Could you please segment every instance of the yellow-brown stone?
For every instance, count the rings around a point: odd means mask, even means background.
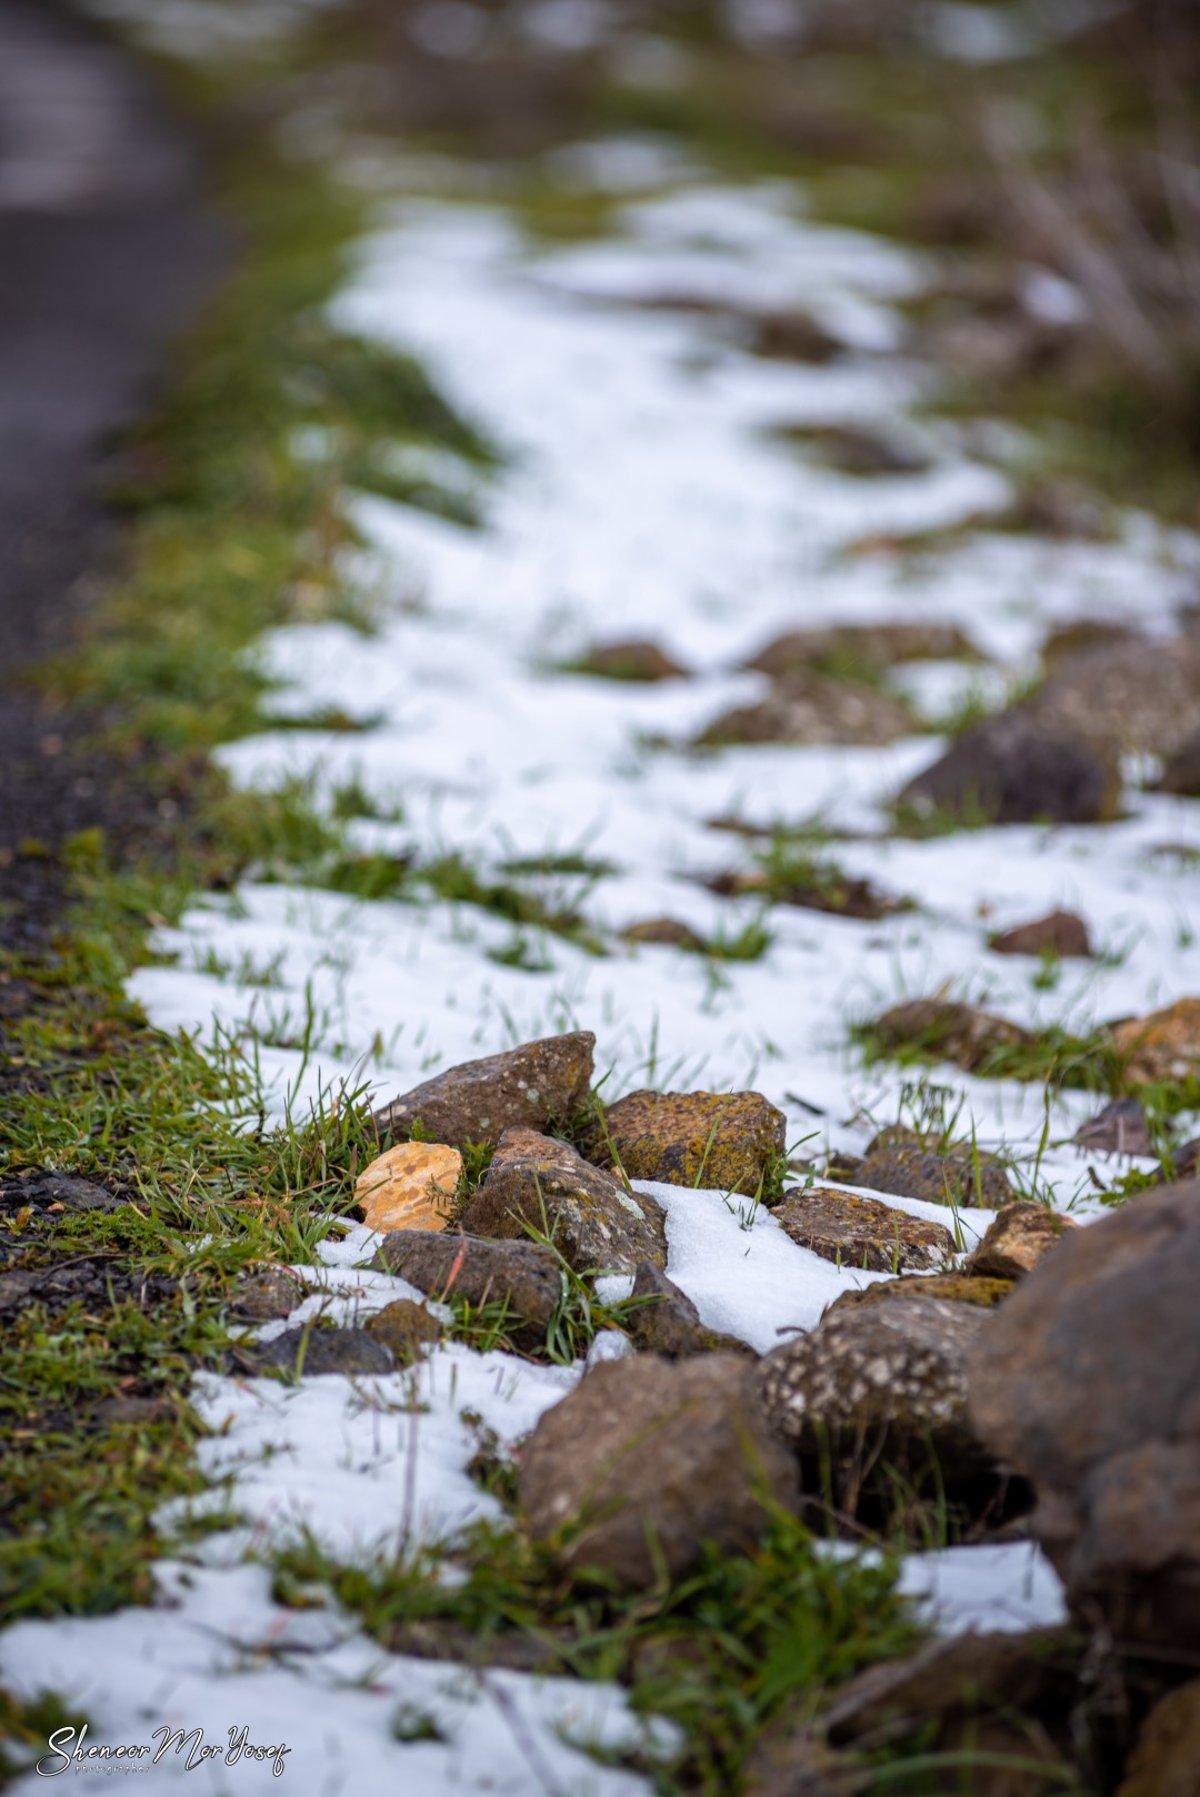
[[[1200,998],[1187,997],[1163,1010],[1116,1024],[1112,1030],[1113,1047],[1123,1063],[1123,1078],[1126,1085],[1141,1085],[1162,1082],[1178,1082],[1200,1076]]]
[[[401,1229],[441,1230],[445,1227],[463,1169],[463,1158],[457,1149],[434,1143],[406,1142],[393,1147],[370,1164],[358,1178],[355,1197],[369,1227],[381,1231]]]

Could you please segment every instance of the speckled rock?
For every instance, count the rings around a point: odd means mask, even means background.
[[[916,1133],[893,1130],[872,1142],[856,1173],[855,1183],[872,1190],[942,1204],[966,1207],[998,1208],[1012,1200],[1012,1189],[1002,1162],[994,1155],[967,1145],[938,1149]]]
[[[384,1237],[377,1263],[435,1299],[448,1299],[456,1293],[476,1307],[507,1299],[512,1326],[507,1330],[518,1347],[534,1348],[544,1342],[547,1327],[562,1298],[562,1272],[554,1252],[527,1240],[491,1241],[459,1234],[449,1235],[418,1231],[395,1231]]]
[[[563,1560],[578,1573],[589,1569],[623,1590],[655,1586],[663,1574],[678,1579],[696,1566],[707,1543],[731,1553],[752,1549],[768,1523],[767,1503],[791,1504],[797,1495],[793,1459],[768,1429],[756,1391],[754,1367],[739,1358],[712,1354],[673,1363],[648,1355],[596,1365],[566,1399],[544,1414],[521,1454],[519,1510],[534,1539],[560,1541]]]
[[[969,1354],[971,1424],[996,1455],[1032,1481],[1040,1501],[1033,1521],[1040,1540],[1063,1578],[1072,1610],[1086,1623],[1102,1616],[1119,1640],[1200,1653],[1200,1333],[1197,1328],[1197,1294],[1200,1289],[1200,1181],[1148,1191],[1090,1226],[1067,1232],[1049,1257],[1022,1281]]]
[[[855,666],[867,668],[881,674],[894,665],[920,660],[979,659],[976,647],[957,626],[928,623],[876,623],[790,631],[770,641],[745,666],[778,678],[812,669],[852,670]]]
[[[393,1356],[386,1346],[361,1329],[326,1328],[302,1325],[285,1331],[269,1342],[239,1349],[238,1358],[247,1371],[255,1373],[277,1370],[296,1377],[335,1374],[350,1376],[384,1375],[394,1370]]]
[[[543,1128],[576,1115],[586,1102],[592,1077],[595,1039],[591,1032],[580,1031],[547,1038],[452,1068],[396,1099],[376,1113],[375,1122],[382,1132],[405,1136],[419,1119],[426,1137],[461,1149],[466,1143],[495,1143],[507,1127]]]
[[[619,681],[650,683],[686,676],[689,671],[652,641],[643,639],[629,639],[593,646],[577,665],[578,671]]]
[[[696,740],[699,746],[769,743],[883,746],[913,732],[918,727],[909,706],[875,686],[811,672],[798,672],[780,680],[768,696],[756,703],[736,707],[709,724]]]
[[[1027,1031],[1001,1016],[964,1003],[936,998],[908,1000],[880,1015],[870,1027],[883,1051],[914,1050],[934,1058],[950,1061],[968,1071],[977,1071],[1002,1051],[1026,1045],[1031,1039]]]
[[[622,939],[633,944],[651,944],[672,946],[695,951],[701,950],[705,947],[704,939],[688,925],[679,920],[667,917],[639,919],[621,931]]]
[[[1148,1156],[1153,1150],[1147,1114],[1141,1103],[1135,1098],[1120,1098],[1110,1102],[1078,1129],[1073,1139],[1074,1143],[1092,1153]]]
[[[926,1275],[911,1275],[875,1282],[858,1290],[848,1290],[840,1294],[827,1309],[826,1316],[836,1310],[861,1306],[936,1298],[947,1302],[967,1304],[989,1311],[1007,1298],[1015,1288],[1015,1280],[981,1277],[955,1271]]]
[[[886,1272],[935,1270],[952,1261],[955,1250],[954,1238],[944,1225],[921,1219],[875,1200],[819,1186],[807,1190],[798,1187],[788,1192],[774,1214],[786,1233],[800,1246],[843,1266]]]
[[[1172,1691],[1155,1705],[1142,1727],[1136,1747],[1130,1757],[1116,1797],[1196,1797],[1200,1787],[1200,1680],[1193,1680]]]
[[[1031,718],[1067,732],[1099,749],[1171,756],[1200,726],[1200,640],[1185,634],[1168,640],[1134,639],[1099,646],[1057,660],[1044,684],[1023,703],[1022,710]]]
[[[591,1134],[585,1150],[598,1164],[610,1164],[615,1155],[628,1178],[755,1195],[786,1149],[786,1118],[759,1093],[658,1093],[641,1089],[620,1100],[607,1111],[603,1128]]]
[[[356,1181],[355,1198],[368,1227],[380,1231],[402,1228],[442,1230],[446,1225],[463,1171],[463,1159],[459,1150],[439,1143],[407,1142],[398,1144],[371,1162]]]
[[[637,1303],[628,1314],[628,1334],[639,1349],[673,1360],[703,1353],[722,1352],[757,1358],[755,1351],[739,1339],[703,1326],[693,1301],[652,1262],[646,1261],[638,1266],[631,1296]]]
[[[996,1320],[979,1307],[914,1296],[909,1302],[831,1309],[814,1331],[773,1350],[760,1362],[761,1388],[771,1424],[800,1454],[817,1459],[830,1451],[851,1489],[851,1508],[860,1479],[870,1470],[864,1461],[884,1451],[889,1462],[918,1476],[934,1462],[946,1481],[983,1471],[989,1461],[968,1421],[966,1371],[968,1350]]]
[[[303,1301],[308,1289],[301,1281],[281,1267],[266,1264],[245,1269],[238,1277],[232,1290],[230,1312],[237,1320],[256,1323],[285,1319]]]
[[[1123,1063],[1122,1078],[1127,1087],[1200,1078],[1200,998],[1185,997],[1167,1008],[1140,1018],[1129,1019],[1114,1026],[1111,1033],[1114,1050]]]
[[[408,1299],[394,1300],[370,1318],[366,1325],[367,1334],[387,1347],[399,1364],[415,1359],[422,1347],[438,1341],[444,1332],[442,1323],[422,1305]]]
[[[641,1261],[650,1260],[662,1267],[666,1261],[665,1217],[661,1206],[652,1198],[630,1192],[620,1180],[583,1159],[570,1146],[526,1129],[509,1129],[501,1139],[486,1177],[460,1214],[461,1225],[468,1233],[495,1238],[528,1239],[530,1230],[551,1233],[557,1248],[578,1272],[634,1272]]]
[[[1061,1240],[1064,1234],[1079,1227],[1071,1219],[1050,1210],[1040,1203],[1017,1201],[1003,1207],[965,1264],[965,1270],[969,1275],[990,1280],[1017,1280],[1030,1273]]]
[[[1200,728],[1188,734],[1165,760],[1158,786],[1161,791],[1191,797],[1200,796]]]
[[[1064,910],[1058,910],[989,937],[989,945],[993,952],[1006,955],[1023,955],[1038,956],[1050,954],[1065,958],[1090,958],[1093,954],[1087,924],[1078,914]]]
[[[1012,709],[966,730],[934,763],[906,785],[896,799],[899,812],[920,821],[939,817],[964,823],[1010,824],[1032,822],[1081,823],[1110,821],[1119,814],[1121,795],[1120,771],[1112,752],[1086,740],[1051,717],[1045,719]]]

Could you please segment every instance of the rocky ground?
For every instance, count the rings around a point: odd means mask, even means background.
[[[1200,539],[1186,391],[1156,374],[1138,320],[1170,344],[1175,289],[1124,269],[1108,213],[1052,140],[1036,176],[968,136],[957,184],[939,131],[1017,87],[1051,139],[1066,90],[1127,120],[1104,181],[1141,169],[1135,24],[1005,4],[907,15],[540,4],[314,7],[123,1],[102,9],[206,124],[216,183],[247,247],[158,411],[123,438],[112,487],[128,518],[124,566],[52,678],[64,732],[156,825],[127,831],[107,804],[4,851],[42,912],[6,955],[12,1117],[0,1187],[1,1398],[13,1445],[0,1563],[14,1622],[0,1637],[5,1766],[20,1788],[65,1769],[96,1785],[127,1758],[151,1784],[578,1793],[1189,1792],[1200,1744],[1195,1119],[1200,1103],[1200,962],[1190,891],[1200,840]],[[1186,114],[1155,227],[1187,273]],[[1037,229],[1064,194],[1094,241]]]

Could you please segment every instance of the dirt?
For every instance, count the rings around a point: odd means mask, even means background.
[[[153,827],[155,807],[128,772],[100,761],[89,744],[89,719],[55,701],[33,677],[34,670],[73,641],[120,561],[120,530],[102,495],[116,437],[150,402],[168,367],[172,343],[196,317],[231,255],[232,236],[204,199],[198,150],[172,118],[147,74],[53,1],[0,0],[0,389],[5,397],[0,414],[0,950],[41,953],[61,908],[64,882],[54,849],[76,832],[98,826],[122,839],[133,826]]]

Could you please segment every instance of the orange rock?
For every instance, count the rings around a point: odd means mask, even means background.
[[[356,1200],[369,1227],[381,1231],[408,1229],[440,1231],[445,1228],[464,1163],[458,1150],[443,1144],[408,1142],[395,1146],[372,1162],[356,1180]]]
[[[1200,1075],[1200,998],[1182,998],[1167,1009],[1117,1024],[1112,1029],[1113,1046],[1124,1065],[1124,1083],[1135,1086],[1163,1081],[1180,1081]]]

